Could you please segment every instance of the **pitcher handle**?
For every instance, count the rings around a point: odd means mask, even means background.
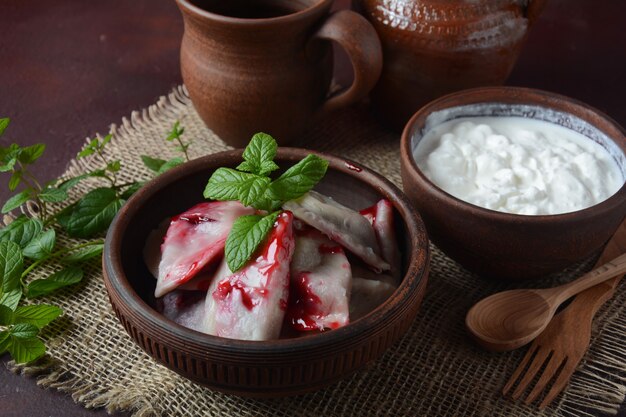
[[[382,70],[382,47],[376,31],[368,21],[360,15],[352,11],[343,10],[331,14],[313,36],[313,39],[336,41],[341,47],[345,49],[352,63],[354,74],[354,81],[349,88],[328,98],[321,108],[322,114],[351,104],[365,97],[378,81]]]

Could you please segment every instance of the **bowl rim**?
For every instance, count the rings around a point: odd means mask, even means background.
[[[115,291],[117,297],[145,323],[155,330],[175,335],[178,342],[183,342],[186,347],[191,343],[213,351],[227,347],[232,354],[274,353],[278,347],[283,352],[341,344],[345,339],[366,338],[370,330],[385,317],[395,316],[403,309],[402,300],[408,300],[426,284],[429,269],[430,251],[426,230],[419,214],[402,191],[383,176],[357,162],[344,158],[302,148],[279,147],[276,160],[297,161],[308,154],[314,154],[329,161],[329,168],[351,176],[373,188],[380,194],[390,200],[404,222],[409,235],[410,252],[407,260],[406,271],[399,285],[387,300],[366,315],[341,328],[296,338],[261,341],[230,339],[211,335],[187,328],[167,318],[147,304],[132,288],[122,268],[120,251],[122,239],[132,218],[143,205],[163,188],[183,178],[206,170],[208,179],[212,169],[216,169],[220,161],[227,164],[227,158],[241,157],[243,149],[237,149],[210,154],[180,165],[151,180],[133,195],[120,210],[111,224],[106,236],[103,254],[103,270],[107,291]],[[215,168],[206,168],[211,164]]]
[[[538,225],[555,222],[577,222],[601,216],[624,204],[626,200],[626,182],[610,197],[596,204],[586,208],[570,212],[546,215],[528,215],[502,212],[478,206],[463,200],[450,194],[431,181],[418,167],[414,157],[411,143],[412,135],[418,120],[423,117],[425,121],[429,115],[436,111],[472,104],[485,103],[500,103],[515,105],[534,105],[553,109],[570,114],[586,121],[607,135],[622,151],[626,157],[626,130],[613,119],[599,110],[581,101],[559,94],[532,88],[509,86],[493,86],[467,89],[448,94],[430,102],[418,110],[405,125],[401,137],[401,162],[411,176],[426,187],[433,197],[448,204],[469,212],[473,216],[490,218],[494,221],[503,222],[528,222]],[[590,116],[600,119],[622,137],[617,139],[604,129],[600,129],[593,121],[589,120]],[[549,106],[559,102],[564,102],[581,112],[580,116],[560,108]],[[482,95],[489,95],[489,100],[482,99]],[[454,102],[459,99],[464,102]],[[455,103],[449,107],[445,105]]]

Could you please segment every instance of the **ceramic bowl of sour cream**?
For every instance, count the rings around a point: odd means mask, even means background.
[[[431,240],[449,256],[470,270],[484,276],[505,279],[535,278],[559,271],[598,252],[610,238],[626,215],[626,140],[623,128],[601,112],[573,99],[544,91],[512,87],[488,87],[462,91],[438,99],[421,108],[407,124],[402,135],[401,152],[403,189],[422,216]]]

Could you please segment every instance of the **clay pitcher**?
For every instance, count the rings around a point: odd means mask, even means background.
[[[546,0],[353,0],[353,6],[372,23],[379,35],[383,46],[383,73],[371,96],[378,113],[393,127],[400,130],[414,113],[423,105],[442,95],[467,88],[503,84],[513,68],[526,38],[528,29],[540,13]]]
[[[255,132],[269,133],[282,145],[291,142],[319,117],[327,112],[354,102],[367,95],[378,79],[383,65],[381,47],[375,30],[363,17],[353,11],[330,12],[332,0],[176,0],[183,16],[185,29],[181,47],[181,66],[182,76],[192,101],[200,116],[211,129],[228,144],[237,147],[244,147]],[[328,93],[333,70],[333,60],[330,40],[335,41],[346,50],[352,61],[355,73],[355,81],[347,90],[328,98]]]

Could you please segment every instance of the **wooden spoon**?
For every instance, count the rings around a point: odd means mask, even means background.
[[[591,271],[574,281],[554,288],[538,289],[522,289],[506,291],[492,295],[480,301],[471,308],[466,317],[466,327],[479,344],[489,350],[496,351],[506,351],[515,349],[529,343],[544,330],[552,318],[559,305],[574,295],[608,279],[626,272],[626,253],[605,264]]]

